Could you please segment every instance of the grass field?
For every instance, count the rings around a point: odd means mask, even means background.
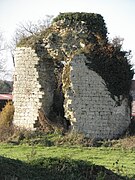
[[[36,160],[43,158],[52,158],[65,159],[69,159],[78,161],[82,160],[85,162],[89,162],[92,164],[101,165],[107,168],[120,175],[125,176],[126,176],[131,179],[135,179],[135,149],[130,149],[111,147],[80,147],[74,146],[68,147],[60,146],[62,147],[52,146],[48,147],[41,145],[36,145],[32,146],[25,144],[20,145],[4,144],[0,144],[0,156],[7,158],[17,159],[22,161],[23,162],[29,163]]]

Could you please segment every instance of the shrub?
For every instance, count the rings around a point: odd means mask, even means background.
[[[7,127],[2,126],[1,128],[0,126],[0,142],[7,142],[7,141],[13,134],[14,130],[13,126]]]
[[[34,159],[28,163],[17,160],[11,159],[4,157],[0,156],[0,179],[4,179],[6,180],[11,179],[16,180],[14,179],[25,180],[40,180],[70,180],[109,180],[129,180],[129,178],[123,177],[119,175],[118,175],[110,170],[106,169],[105,167],[96,165],[86,161],[86,162],[82,160],[75,160],[63,158],[50,158],[52,157],[47,158],[43,157],[36,159]]]
[[[12,123],[14,112],[14,107],[12,103],[12,102],[9,101],[2,110],[1,114],[0,115],[0,141],[4,141],[6,140],[11,136],[12,136],[14,129]]]
[[[1,113],[0,116],[0,127],[4,126],[5,127],[9,127],[13,124],[12,123],[14,112],[14,107],[11,101],[8,101],[4,108],[3,108]]]

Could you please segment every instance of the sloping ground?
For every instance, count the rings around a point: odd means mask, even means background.
[[[68,159],[48,158],[41,158],[33,161],[28,164],[18,160],[15,160],[7,158],[0,156],[0,179],[3,180],[19,180],[48,180],[97,180],[101,179],[108,180],[122,180],[127,179],[126,177],[122,177],[103,167],[104,166],[99,166],[88,163],[84,161],[77,161]]]

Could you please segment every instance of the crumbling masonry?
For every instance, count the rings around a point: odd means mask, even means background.
[[[121,103],[118,105],[113,97],[112,98],[104,80],[99,74],[92,69],[88,68],[87,63],[88,60],[85,54],[87,47],[91,48],[91,45],[98,42],[103,43],[106,41],[106,28],[102,16],[95,14],[86,13],[86,15],[91,17],[91,20],[89,17],[90,24],[82,18],[84,14],[79,13],[80,17],[78,21],[74,13],[70,13],[72,19],[68,19],[64,13],[61,19],[56,19],[46,31],[37,36],[37,38],[31,37],[26,41],[20,43],[16,49],[15,56],[14,90],[13,94],[15,110],[14,119],[14,124],[18,126],[33,130],[38,128],[42,124],[40,121],[40,113],[44,114],[44,116],[48,121],[57,126],[59,124],[64,127],[72,129],[78,132],[83,133],[86,137],[106,139],[111,139],[119,136],[126,130],[130,122],[130,110],[127,98],[122,99]],[[98,22],[97,25],[93,23]]]

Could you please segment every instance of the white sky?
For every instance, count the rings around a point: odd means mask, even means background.
[[[42,19],[47,15],[57,15],[61,12],[88,12],[97,13],[101,14],[104,18],[106,25],[108,29],[109,35],[110,38],[117,36],[124,38],[124,42],[123,47],[126,50],[132,50],[133,57],[131,62],[135,65],[135,45],[134,47],[135,41],[135,0],[0,0],[0,30],[2,30],[8,42],[9,41],[10,41],[17,26],[20,22],[26,22],[29,20],[35,21],[41,19]],[[12,68],[12,59],[8,58],[9,67]]]

